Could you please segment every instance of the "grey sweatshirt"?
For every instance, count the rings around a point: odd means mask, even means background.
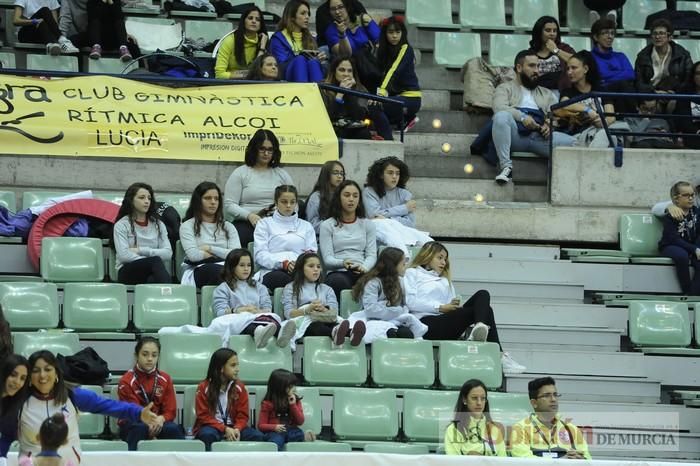
[[[329,218],[321,223],[319,245],[324,267],[327,272],[344,268],[344,260],[349,259],[355,264],[362,265],[365,270],[369,270],[374,266],[377,256],[376,236],[375,227],[371,220],[359,217],[354,223],[343,223],[339,225],[335,219]]]
[[[391,190],[387,190],[385,195],[380,198],[374,189],[370,187],[364,187],[362,197],[367,217],[370,219],[378,215],[398,221],[404,225],[410,227],[415,228],[416,225],[415,212],[409,212],[405,204],[412,199],[412,195],[410,191],[398,187]]]
[[[224,282],[217,286],[213,293],[213,301],[212,305],[214,312],[217,317],[224,315],[229,308],[234,311],[239,307],[252,305],[272,313],[272,304],[268,290],[261,282],[256,282],[254,286],[250,286],[247,282],[238,280],[233,291],[228,284]]]
[[[167,228],[162,222],[158,220],[159,230],[154,222],[149,221],[146,227],[144,227],[134,223],[134,227],[133,232],[129,220],[128,216],[124,216],[114,224],[113,235],[117,262],[115,267],[118,271],[124,264],[148,257],[155,256],[159,257],[165,262],[170,260],[172,256],[172,249],[167,234]],[[138,248],[137,252],[132,251],[131,248]]]

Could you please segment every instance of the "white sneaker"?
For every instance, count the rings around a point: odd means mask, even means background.
[[[597,11],[593,10],[590,10],[589,13],[589,20],[591,25],[600,19],[600,15]]]
[[[270,323],[265,325],[261,325],[255,328],[254,333],[254,341],[257,349],[264,348],[272,337],[273,337],[276,330],[276,324]]]
[[[278,347],[284,348],[289,346],[291,339],[295,336],[297,328],[295,322],[292,320],[287,320],[282,326],[278,335],[276,343]]]
[[[507,352],[503,352],[502,355],[501,360],[503,372],[506,374],[519,374],[525,372],[526,367],[516,362]]]
[[[488,332],[490,328],[489,326],[481,322],[477,322],[473,327],[466,341],[471,341],[484,342],[487,340]]]
[[[59,43],[61,51],[61,53],[66,54],[71,54],[78,53],[79,49],[73,45],[71,41],[65,38],[64,39],[64,40],[59,39]]]
[[[512,167],[506,167],[501,170],[501,172],[495,177],[495,181],[499,184],[505,184],[511,181],[512,181]]]
[[[616,23],[617,23],[617,11],[615,10],[611,10],[606,14],[606,18]]]

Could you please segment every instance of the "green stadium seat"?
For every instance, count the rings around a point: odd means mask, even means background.
[[[420,444],[411,444],[395,442],[386,442],[376,443],[374,442],[365,444],[363,449],[365,453],[397,454],[420,455],[426,455],[430,453],[428,445]]]
[[[39,205],[51,198],[64,196],[71,193],[71,191],[25,191],[22,195],[22,209],[25,209]]]
[[[627,31],[646,32],[645,28],[644,28],[647,16],[654,13],[665,9],[666,5],[664,0],[627,0],[622,8],[622,12],[623,28]]]
[[[455,405],[459,396],[459,392],[455,391],[411,390],[405,390],[403,399],[404,403],[403,410],[403,427],[404,433],[410,442],[439,442],[444,436],[445,429],[452,418]]]
[[[72,72],[79,72],[78,60],[76,56],[60,55],[56,56],[48,55],[28,54],[26,57],[27,70],[53,71]]]
[[[505,16],[505,7],[504,0],[493,0],[486,2],[479,0],[460,0],[460,23],[463,27],[470,28],[485,28],[490,29],[506,27]]]
[[[659,256],[658,244],[663,228],[661,222],[653,214],[621,214],[619,222],[620,248],[623,252],[628,253],[634,256]]]
[[[542,16],[552,16],[559,19],[558,0],[517,0],[513,2],[513,23],[516,28],[524,28],[530,31],[537,20]]]
[[[220,442],[216,442],[212,444],[212,452],[278,452],[277,447],[275,443],[271,442],[262,442],[244,441],[230,442],[222,441]]]
[[[191,20],[185,20],[184,33],[186,38],[194,40],[204,39],[205,43],[214,43],[233,30],[231,22],[225,21],[213,21]]]
[[[367,357],[365,345],[351,347],[348,340],[341,348],[332,348],[332,343],[329,337],[305,337],[303,348],[303,374],[307,383],[311,385],[351,385],[358,386],[364,384],[367,378]]]
[[[433,385],[435,380],[435,367],[432,343],[427,340],[403,339],[378,339],[371,346],[371,371],[372,381],[378,386],[407,387],[418,387],[427,388]]]
[[[82,452],[105,451],[115,451],[124,452],[128,451],[128,443],[121,441],[103,440],[97,439],[81,439],[80,444]]]
[[[532,413],[532,407],[529,399],[529,395],[524,393],[515,393],[489,392],[488,395],[489,408],[492,419],[496,422],[507,426],[511,426],[528,416]]]
[[[162,348],[160,355],[159,367],[171,376],[175,383],[198,383],[205,378],[210,358],[214,351],[221,347],[221,336],[213,334],[160,334],[159,338]]]
[[[617,37],[613,43],[613,50],[624,53],[632,65],[633,67],[638,54],[647,44],[647,39],[643,38]]]
[[[186,194],[162,193],[158,193],[156,196],[156,200],[159,202],[163,202],[167,203],[176,209],[182,220],[184,218],[186,211],[189,206],[191,196]]]
[[[16,197],[14,191],[0,191],[0,206],[2,206],[12,213],[15,213],[17,209],[17,204]],[[0,60],[2,60],[2,54],[0,54]]]
[[[105,417],[104,415],[87,412],[81,412],[78,420],[80,437],[91,438],[100,436],[104,432],[105,426]],[[91,391],[101,396],[102,396],[102,387],[98,386],[84,385],[79,388]]]
[[[676,302],[648,301],[631,301],[629,305],[629,337],[633,345],[640,346],[669,347],[688,347],[691,342],[691,331],[689,313],[687,304]]]
[[[447,388],[460,388],[467,379],[480,379],[490,390],[500,387],[502,383],[502,374],[500,348],[497,343],[462,341],[440,341],[439,346],[439,378],[441,385]]]
[[[283,303],[282,300],[284,288],[275,288],[273,294],[273,312],[278,315],[283,319],[285,319]]]
[[[229,348],[233,349],[237,353],[240,366],[239,378],[246,383],[257,384],[266,384],[270,374],[273,370],[280,368],[292,371],[293,368],[291,350],[289,347],[283,348],[278,347],[273,338],[266,347],[257,349],[251,335],[232,335],[229,339]]]
[[[189,385],[184,388],[182,410],[183,408],[182,424],[186,432],[194,426],[196,419],[195,402],[197,386],[195,385]],[[206,377],[202,376],[202,380]]]
[[[691,56],[693,63],[700,61],[700,39],[675,39],[673,41],[687,49]]]
[[[132,71],[138,69],[138,62],[133,62],[129,64],[123,62],[118,58],[107,58],[103,57],[98,60],[91,59],[87,60],[89,73],[102,74],[127,74]]]
[[[104,261],[102,243],[99,238],[57,237],[43,237],[41,244],[40,269],[41,275],[45,280],[55,282],[98,282],[104,280]]]
[[[0,67],[5,68],[16,68],[16,63],[15,54],[10,52],[0,52]],[[14,213],[14,207],[13,210]]]
[[[52,283],[34,282],[0,282],[0,303],[5,317],[14,331],[21,330],[51,329],[58,327],[59,318],[58,294],[56,285]]]
[[[200,289],[200,321],[202,327],[208,327],[212,320],[216,317],[214,313],[213,306],[213,293],[217,286],[205,286]]]
[[[93,196],[97,199],[99,199],[114,203],[116,205],[121,206],[124,196],[124,192],[116,191],[100,191],[98,192],[93,192]],[[98,62],[105,59],[101,59],[99,60],[89,60],[92,62]]]
[[[591,50],[591,41],[589,37],[580,36],[574,37],[576,36],[567,36],[562,41],[571,46],[575,51]]]
[[[157,439],[155,440],[143,440],[138,442],[137,447],[137,451],[166,452],[205,452],[205,446],[203,442],[195,439],[189,440],[161,439]],[[226,442],[230,444],[234,442]]]
[[[343,318],[348,318],[351,313],[361,310],[361,306],[358,302],[353,299],[352,294],[352,290],[348,289],[346,290],[342,290],[340,294],[339,315]]]
[[[119,434],[118,419],[111,416],[107,416],[107,420],[108,426],[110,433],[116,436]],[[110,389],[110,399],[119,400],[118,393],[118,385],[113,385]]]
[[[127,290],[125,285],[116,283],[68,283],[64,285],[63,304],[63,319],[65,327],[80,331],[120,331],[125,329],[128,324]]]
[[[176,277],[179,282],[182,278],[182,265],[185,259],[185,253],[180,240],[177,240],[175,249],[174,254],[175,267]]]
[[[399,422],[395,391],[390,389],[373,389],[339,388],[334,391],[333,402],[333,431],[341,440],[366,440],[393,441],[398,434],[399,428]]]
[[[196,297],[196,287],[188,285],[164,284],[143,284],[135,286],[133,316],[134,326],[143,331],[154,331],[166,326],[196,325],[198,320],[198,311]]]
[[[589,9],[584,5],[582,1],[571,0],[566,2],[567,4],[567,27],[572,32],[579,32],[587,34],[590,33],[590,28]],[[566,37],[565,42],[571,45],[570,41],[571,37]],[[574,47],[577,51],[579,50]]]
[[[285,446],[285,451],[289,452],[320,453],[349,453],[353,450],[351,444],[340,442],[333,442],[317,440],[313,442],[297,442],[287,443]]]
[[[65,333],[58,331],[53,331],[49,332],[39,332],[27,333],[13,332],[13,343],[15,353],[28,357],[33,353],[40,350],[47,350],[51,352],[55,355],[60,354],[67,356],[77,353],[81,348],[78,335],[74,333]]]
[[[477,57],[481,57],[481,44],[480,35],[476,33],[446,32],[438,31],[435,34],[435,44],[434,55],[436,64],[452,68],[461,68],[467,60]]]
[[[451,0],[406,0],[406,19],[408,24],[418,26],[441,27],[451,27],[458,28],[459,26],[454,24],[452,20],[452,13]]]
[[[519,51],[529,48],[530,35],[520,34],[505,34],[491,33],[489,41],[489,63],[493,66],[500,66],[513,67],[514,58]]]
[[[265,0],[229,0],[229,3],[234,6],[249,3],[253,3],[259,7],[264,12],[266,8],[265,4]]]

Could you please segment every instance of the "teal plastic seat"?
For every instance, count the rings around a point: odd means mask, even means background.
[[[81,331],[120,331],[125,329],[128,324],[127,290],[125,285],[116,283],[68,283],[64,286],[63,305],[63,319],[65,327]]]
[[[637,256],[656,256],[659,254],[658,245],[663,228],[661,223],[653,214],[621,214],[619,224],[620,246],[621,251]]]
[[[174,207],[179,214],[181,218],[184,218],[186,211],[189,206],[191,195],[186,194],[166,193],[158,193],[156,197],[157,201],[161,202],[165,202]]]
[[[666,4],[664,0],[627,0],[622,8],[622,12],[623,28],[630,31],[643,32],[647,16],[656,12],[666,9]]]
[[[591,41],[589,37],[581,36],[569,36],[565,37],[564,42],[572,47],[576,51],[591,50]]]
[[[589,9],[584,5],[582,1],[573,1],[566,1],[567,7],[567,26],[571,32],[576,31],[588,34],[590,31]],[[571,41],[572,37],[566,37],[565,42],[571,45]],[[574,47],[577,51],[579,50]]]
[[[15,213],[17,209],[17,204],[16,197],[14,191],[0,191],[0,206],[2,206],[12,213]],[[2,55],[0,52],[0,60],[2,60]]]
[[[694,39],[673,39],[677,44],[682,46],[689,52],[694,63],[700,60],[700,40],[696,38]]]
[[[212,444],[212,452],[278,452],[277,447],[275,443],[271,442],[264,442],[244,441],[230,442],[222,441],[220,442],[216,442]]]
[[[15,353],[28,357],[33,353],[40,350],[47,350],[51,352],[55,355],[60,354],[67,356],[77,353],[81,348],[78,335],[74,333],[65,333],[56,331],[50,332],[39,332],[25,333],[13,332],[13,343]]]
[[[372,344],[371,353],[371,374],[373,382],[379,386],[408,387],[419,387],[428,388],[434,384],[435,376],[435,367],[432,343],[427,340],[403,339],[379,339]]]
[[[216,317],[214,313],[213,306],[213,293],[217,286],[205,286],[200,289],[200,298],[201,304],[200,315],[200,319],[202,327],[208,327],[212,320]]]
[[[361,306],[358,302],[353,299],[352,294],[352,290],[348,289],[341,291],[340,296],[339,311],[339,315],[343,318],[348,318],[351,313],[361,310]]]
[[[333,400],[333,432],[342,440],[368,440],[393,441],[398,434],[399,424],[395,390],[388,389],[374,389],[340,388],[335,390]]]
[[[41,275],[45,280],[55,282],[98,282],[104,280],[104,261],[102,244],[101,240],[96,238],[70,237],[43,237],[41,244],[40,269]]]
[[[426,26],[453,27],[459,27],[453,23],[452,18],[451,0],[406,0],[406,19],[409,25]]]
[[[104,432],[105,426],[105,417],[104,415],[87,412],[81,412],[78,419],[80,437],[90,438],[99,436]],[[84,385],[79,388],[91,391],[101,396],[102,396],[102,387],[98,386],[92,386]]]
[[[243,4],[248,3],[253,3],[257,6],[263,11],[266,11],[265,2],[265,0],[229,0],[229,3],[234,6]]]
[[[182,410],[183,408],[182,424],[186,432],[194,426],[196,419],[195,403],[196,395],[197,385],[189,385],[184,388]]]
[[[266,384],[272,371],[280,368],[292,371],[292,357],[290,347],[281,348],[277,346],[275,340],[271,339],[267,346],[263,348],[257,349],[251,335],[232,335],[229,339],[229,348],[233,349],[237,353],[240,366],[239,378],[246,383],[259,384]]]
[[[444,436],[445,429],[452,418],[455,405],[459,396],[459,392],[455,391],[411,390],[406,390],[404,394],[403,421],[403,431],[410,442],[439,442]]]
[[[486,2],[479,0],[460,0],[460,24],[465,27],[470,28],[503,28],[506,26],[505,17],[505,9],[504,0],[493,0]]]
[[[480,35],[476,33],[446,32],[438,31],[435,34],[435,50],[434,55],[436,64],[454,68],[461,68],[467,60],[477,57],[481,57],[481,44]]]
[[[536,21],[542,16],[552,16],[559,19],[558,0],[517,0],[513,2],[513,23],[516,28],[523,28],[531,30]]]
[[[175,267],[176,277],[179,282],[182,278],[182,265],[185,259],[185,253],[180,240],[177,240],[175,249],[174,254]]]
[[[28,54],[26,57],[27,70],[53,71],[74,72],[79,72],[78,59],[74,56],[60,55],[56,56],[48,55]]]
[[[135,285],[133,314],[134,326],[143,331],[154,331],[167,326],[196,325],[198,320],[196,294],[196,287],[188,285],[162,284]]]
[[[105,451],[115,451],[124,452],[128,451],[128,443],[121,441],[106,440],[94,439],[81,439],[80,444],[82,452]]]
[[[98,60],[88,60],[88,72],[98,74],[126,74],[138,68],[138,62],[133,62],[128,64],[123,62],[118,58],[105,58],[103,57]]]
[[[688,347],[691,342],[691,331],[688,307],[686,303],[678,302],[648,301],[630,301],[629,306],[629,336],[632,343],[638,346],[669,347]]]
[[[363,450],[367,453],[397,454],[418,455],[426,455],[430,453],[428,445],[422,444],[413,444],[394,442],[374,442],[365,444]]]
[[[632,38],[626,37],[624,38],[620,37],[614,39],[613,46],[613,50],[615,51],[624,53],[632,65],[633,67],[638,54],[647,44],[647,39],[643,38]]]
[[[311,385],[351,385],[358,386],[364,384],[367,378],[367,356],[364,344],[353,348],[347,340],[341,348],[332,348],[330,337],[305,337],[303,348],[303,374],[307,383]]]
[[[16,68],[16,63],[15,54],[11,52],[0,52],[0,64],[2,67],[7,69]],[[14,213],[15,208],[11,209]]]
[[[501,424],[507,427],[511,426],[528,416],[532,413],[532,407],[529,399],[529,395],[525,393],[516,393],[488,392],[489,410],[493,421]]]
[[[285,451],[290,452],[331,453],[348,453],[352,452],[352,446],[348,443],[323,441],[317,440],[313,442],[293,442],[285,444]]]
[[[282,300],[284,288],[275,288],[273,294],[273,312],[278,315],[283,319],[285,319],[284,310]]]
[[[28,208],[37,206],[41,204],[51,198],[64,196],[71,193],[71,191],[25,191],[22,195],[22,209],[26,209]]]
[[[51,329],[58,327],[59,319],[58,295],[56,285],[52,283],[34,282],[0,282],[0,303],[5,317],[14,331],[23,330]]]
[[[184,29],[185,37],[193,40],[204,39],[205,43],[212,43],[217,41],[225,35],[233,30],[231,23],[227,21],[214,21],[192,20],[185,20],[185,24]]]
[[[485,342],[457,341],[440,341],[439,346],[439,378],[441,385],[447,388],[460,388],[467,379],[480,379],[490,390],[500,387],[502,383],[502,372],[500,350],[499,345],[495,343]]]
[[[160,355],[159,367],[171,376],[175,383],[198,383],[205,378],[210,358],[214,351],[221,347],[221,337],[213,334],[160,334],[159,338],[162,348]]]
[[[205,445],[202,441],[195,439],[188,440],[166,439],[156,439],[154,440],[143,440],[138,442],[137,447],[137,451],[166,452],[205,452]],[[230,444],[234,442],[226,442]]]
[[[505,34],[491,33],[489,41],[489,63],[494,66],[502,66],[513,67],[514,58],[520,50],[529,49],[529,44],[530,36],[522,34]]]

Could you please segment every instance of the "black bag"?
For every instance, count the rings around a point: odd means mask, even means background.
[[[177,240],[179,239],[179,229],[181,222],[181,217],[174,207],[164,202],[156,202],[156,213],[166,227],[172,250],[175,250]]]
[[[370,93],[376,93],[377,88],[380,86],[383,76],[383,74],[380,68],[372,46],[371,44],[366,44],[365,46],[356,51],[353,55],[353,59],[356,63],[358,74],[360,81]]]
[[[95,350],[91,347],[86,347],[74,355],[70,356],[57,355],[57,360],[63,371],[65,380],[82,385],[104,385],[109,377],[110,373],[107,362],[99,356]]]

